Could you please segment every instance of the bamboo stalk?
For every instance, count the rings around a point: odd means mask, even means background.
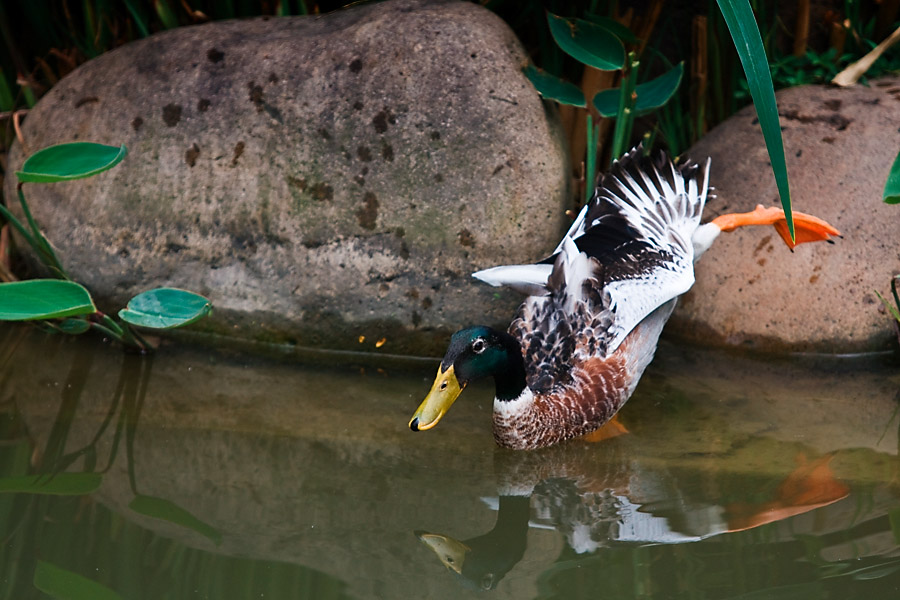
[[[858,80],[886,50],[898,42],[900,42],[900,27],[875,48],[858,61],[850,65],[838,74],[832,79],[832,83],[845,87],[855,84]]]
[[[691,111],[695,118],[698,127],[697,136],[702,136],[706,131],[706,97],[708,82],[708,42],[707,17],[702,15],[696,15],[692,22],[692,50],[693,54],[691,65],[692,93],[690,98],[691,104]]]
[[[810,10],[810,0],[798,0],[793,49],[793,55],[797,57],[803,57],[806,53],[809,34]]]
[[[881,38],[888,34],[891,26],[897,20],[898,12],[900,12],[900,0],[881,0],[878,4],[874,34],[876,39]]]
[[[844,25],[838,21],[831,24],[831,29],[829,37],[829,46],[835,50],[834,61],[838,62],[843,53],[845,45],[847,31]]]

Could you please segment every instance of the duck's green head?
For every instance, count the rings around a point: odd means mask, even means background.
[[[525,386],[524,371],[519,343],[511,336],[484,326],[479,326],[461,330],[453,335],[447,351],[440,365],[431,390],[412,417],[409,426],[414,431],[430,429],[437,424],[469,382],[483,377],[494,376],[497,386],[498,397],[516,398]]]

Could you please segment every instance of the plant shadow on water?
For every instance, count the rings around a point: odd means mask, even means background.
[[[771,363],[664,345],[621,417],[630,433],[598,442],[578,441],[530,453],[495,449],[490,433],[491,386],[474,386],[441,427],[422,435],[408,431],[405,418],[428,388],[434,365],[344,367],[257,360],[200,350],[165,347],[153,357],[130,355],[88,340],[56,338],[18,328],[0,329],[0,596],[12,598],[232,598],[456,598],[489,595],[499,598],[797,598],[896,597],[900,584],[900,490],[896,367],[831,361],[825,367],[789,361]]]

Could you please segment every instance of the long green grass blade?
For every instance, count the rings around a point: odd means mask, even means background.
[[[10,87],[5,75],[0,68],[0,112],[10,112],[14,110],[15,106],[15,101],[11,87]]]
[[[769,155],[791,238],[795,236],[785,154],[773,84],[762,40],[749,0],[716,0],[730,32],[746,75],[750,92],[758,117]]]
[[[585,182],[584,205],[588,204],[593,196],[595,189],[597,151],[599,131],[599,127],[595,126],[591,114],[586,115],[586,148],[585,171]]]
[[[173,29],[179,27],[178,18],[167,0],[153,0],[154,7],[159,18],[165,29]]]
[[[900,154],[899,152],[892,166],[884,187],[883,196],[883,202],[890,204],[896,204],[900,203]]]
[[[145,18],[138,12],[133,0],[123,0],[134,21],[136,27],[137,27],[141,37],[148,37],[150,34]]]

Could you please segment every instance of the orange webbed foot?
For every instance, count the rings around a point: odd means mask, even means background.
[[[840,236],[840,232],[827,222],[817,217],[800,212],[793,212],[793,218],[795,230],[795,240],[791,240],[783,210],[779,208],[757,205],[754,211],[746,213],[733,213],[719,216],[712,221],[724,232],[732,231],[740,226],[759,225],[773,225],[781,238],[792,250],[796,245],[807,242],[824,241],[832,243],[831,236]]]
[[[625,434],[629,433],[628,429],[624,426],[619,419],[618,414],[615,414],[612,419],[596,430],[582,436],[582,439],[589,442],[598,442]]]

